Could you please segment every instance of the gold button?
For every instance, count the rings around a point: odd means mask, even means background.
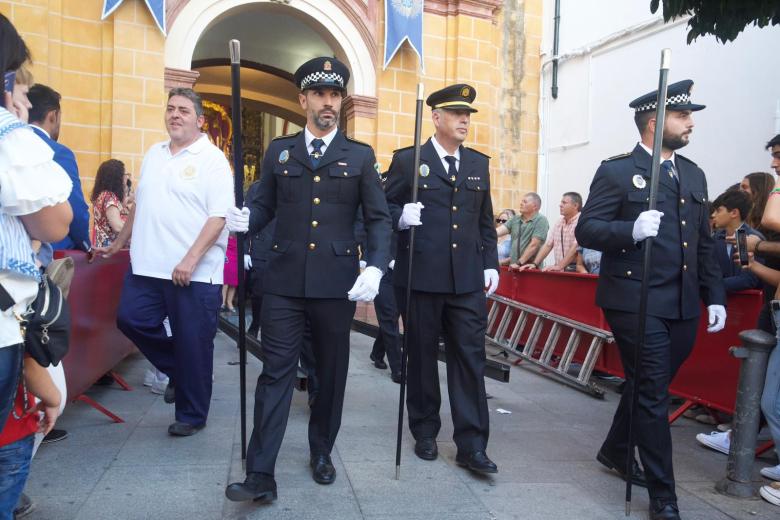
[[[314,243],[310,243],[308,246],[309,250],[315,250],[316,248],[316,244]]]
[[[427,184],[423,184],[423,186],[424,188],[428,188],[428,185]]]
[[[273,247],[273,249],[278,249],[278,244],[274,244]]]
[[[680,201],[681,204],[684,204],[685,203],[685,199],[683,198],[681,198]]]
[[[458,192],[459,189],[457,188],[459,187],[455,187],[454,190],[454,192]]]
[[[314,180],[315,184],[316,183],[320,182],[321,179],[320,176],[316,175],[318,176],[314,176],[313,180]]]
[[[684,264],[683,266],[683,270],[686,271],[687,271],[687,264]]]
[[[319,225],[318,221],[312,221],[311,225],[315,228]]]
[[[348,176],[348,172],[344,171],[343,174],[343,176]]]
[[[347,254],[351,254],[351,249],[347,249],[346,252]]]
[[[457,243],[453,243],[452,246],[453,249],[457,248]]]
[[[681,223],[682,226],[685,226],[686,225],[686,221],[684,220],[682,220]]]
[[[622,249],[621,251],[622,253],[626,253],[626,249]]]
[[[457,209],[457,206],[453,205],[452,207],[452,211],[457,211],[458,207]]]
[[[456,177],[455,176],[451,176],[450,178],[453,183],[456,179]]]
[[[630,270],[626,272],[626,274],[627,276],[631,276],[632,272],[632,270],[631,272]]]
[[[683,242],[683,247],[687,248],[688,247],[688,243],[687,242]]]
[[[283,174],[286,175],[288,175],[288,170],[284,170]]]
[[[320,204],[320,200],[319,198],[315,198],[314,197],[313,202],[315,205],[319,205]]]
[[[453,223],[452,228],[456,230],[458,229],[458,225],[457,224],[454,224]]]

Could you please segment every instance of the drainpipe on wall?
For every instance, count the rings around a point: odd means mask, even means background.
[[[555,0],[554,30],[553,45],[552,79],[551,93],[553,99],[557,99],[558,95],[558,71],[559,59],[558,55],[559,51],[560,25],[560,0]]]

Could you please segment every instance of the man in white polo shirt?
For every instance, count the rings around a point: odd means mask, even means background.
[[[132,234],[131,267],[125,279],[117,319],[118,328],[130,338],[155,367],[169,376],[170,381],[166,396],[172,398],[175,384],[176,421],[167,430],[173,436],[190,436],[206,425],[212,390],[213,353],[228,231],[224,229],[226,210],[234,204],[232,172],[225,156],[200,130],[204,122],[201,99],[192,89],[174,88],[169,93],[164,122],[171,140],[153,145],[145,156],[136,195],[136,203],[116,241],[108,248],[97,251],[109,256],[123,247]],[[163,324],[166,315],[170,321],[172,337],[167,336]]]

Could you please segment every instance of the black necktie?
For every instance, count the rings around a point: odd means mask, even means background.
[[[443,157],[449,166],[448,169],[448,174],[451,181],[455,182],[457,176],[456,161],[456,157],[449,155]]]
[[[310,155],[310,159],[313,166],[315,168],[317,167],[322,156],[321,148],[324,146],[324,140],[316,138],[311,141],[311,145],[313,149]]]
[[[673,162],[670,160],[666,160],[661,163],[661,170],[666,173],[672,178],[679,183],[679,181],[676,170],[674,168]]]

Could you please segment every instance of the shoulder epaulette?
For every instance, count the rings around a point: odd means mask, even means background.
[[[288,134],[280,136],[275,137],[271,140],[277,140],[289,138],[296,137],[302,132],[300,131],[297,132]]]
[[[394,149],[392,153],[395,154],[402,151],[409,149],[413,149],[414,147],[414,145],[410,145],[410,146],[403,147],[395,150]]]
[[[676,154],[677,157],[686,161],[692,164],[693,165],[698,167],[698,166],[695,162],[688,158],[682,155],[678,154]]]
[[[619,154],[608,158],[602,161],[602,163],[603,163],[615,160],[629,157],[632,155],[631,152],[626,152],[628,153]]]
[[[348,136],[345,134],[344,136],[348,142],[349,141],[358,144],[368,147],[370,147],[370,145],[369,144],[359,140],[353,138]]]
[[[470,147],[466,147],[466,149],[467,149],[485,157],[489,159],[491,158],[490,156],[476,149]]]

